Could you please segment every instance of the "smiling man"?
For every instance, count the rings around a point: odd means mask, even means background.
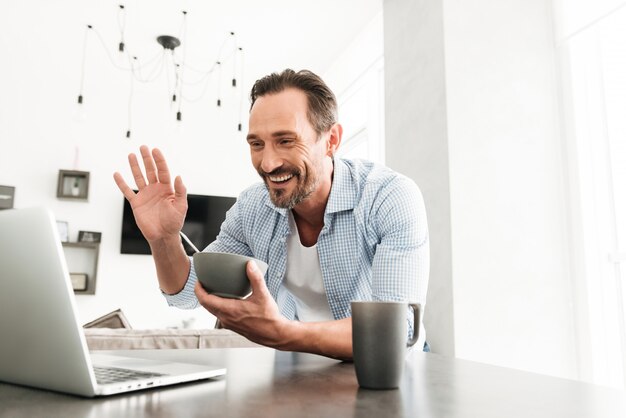
[[[217,239],[203,251],[231,252],[255,257],[268,263],[269,267],[264,277],[251,261],[246,270],[252,285],[252,295],[244,300],[225,299],[206,293],[197,281],[193,264],[185,254],[179,235],[187,211],[186,190],[179,175],[172,183],[165,159],[158,149],[140,148],[145,171],[144,175],[134,154],[129,155],[129,161],[138,192],[134,193],[118,172],[114,174],[115,181],[131,205],[138,225],[151,247],[161,288],[170,305],[194,309],[199,303],[218,318],[224,327],[233,330],[258,343],[283,350],[310,352],[336,358],[352,359],[350,300],[413,301],[425,305],[429,268],[428,228],[422,196],[414,182],[388,168],[365,161],[335,158],[342,139],[342,128],[337,119],[337,103],[333,93],[319,77],[309,71],[286,70],[259,79],[252,88],[248,141],[252,163],[263,181],[245,190],[228,213]],[[424,344],[425,333],[422,327],[419,340]],[[412,321],[412,314],[407,311],[407,322]]]

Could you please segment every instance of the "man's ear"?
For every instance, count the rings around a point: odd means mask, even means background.
[[[343,128],[339,123],[335,123],[329,130],[329,135],[327,143],[327,155],[332,158],[336,153],[341,143],[342,136],[343,132]]]

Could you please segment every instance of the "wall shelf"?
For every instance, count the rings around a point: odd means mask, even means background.
[[[75,294],[95,294],[98,262],[99,250],[99,243],[83,242],[63,242],[62,244],[71,278]]]

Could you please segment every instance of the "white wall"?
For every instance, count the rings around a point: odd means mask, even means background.
[[[47,204],[59,220],[69,221],[70,240],[75,240],[79,230],[102,231],[96,296],[77,295],[80,320],[85,322],[121,306],[135,328],[181,325],[181,320],[195,314],[168,308],[159,294],[151,256],[119,255],[123,198],[112,180],[112,173],[119,170],[131,181],[125,155],[136,151],[142,142],[165,151],[172,173],[181,174],[190,193],[235,196],[257,177],[250,166],[244,135],[236,131],[237,120],[230,113],[223,118],[216,110],[187,106],[182,130],[178,130],[164,96],[164,88],[136,83],[133,134],[131,140],[125,139],[128,76],[107,65],[87,72],[85,91],[86,119],[81,122],[75,118],[75,103],[78,92],[82,36],[77,36],[76,25],[64,24],[54,4],[40,3],[36,9],[25,4],[0,15],[2,63],[0,72],[0,184],[16,186],[15,208]],[[91,175],[89,202],[60,201],[55,197],[58,169],[76,169],[89,171]],[[214,321],[198,309],[196,325],[212,326]],[[93,54],[103,53],[99,45],[93,44]],[[75,152],[79,149],[78,165],[74,165]]]
[[[455,356],[454,313],[452,271],[449,164],[447,128],[443,25],[443,11],[441,2],[413,1],[385,1],[384,6],[386,141],[386,161],[389,166],[410,177],[417,183],[423,194],[428,218],[430,247],[430,278],[424,320],[428,341],[433,352]]]
[[[119,253],[123,199],[112,179],[113,171],[121,171],[127,180],[131,180],[126,158],[128,153],[137,152],[140,143],[161,148],[166,156],[172,173],[181,175],[190,193],[234,196],[259,178],[251,167],[246,141],[248,100],[244,105],[243,133],[237,131],[239,107],[226,105],[217,110],[211,96],[196,104],[186,104],[183,110],[184,124],[177,124],[167,100],[164,77],[154,84],[135,83],[132,138],[126,139],[129,75],[113,69],[96,39],[92,38],[88,52],[85,85],[85,119],[77,117],[76,99],[79,89],[83,25],[94,12],[93,8],[108,6],[65,1],[63,8],[56,3],[41,1],[35,7],[28,1],[7,4],[0,15],[0,50],[2,54],[0,72],[0,184],[16,187],[15,208],[43,205],[51,207],[57,219],[69,222],[71,240],[75,241],[79,230],[102,231],[96,295],[77,295],[77,301],[81,323],[87,322],[114,309],[122,308],[134,328],[152,328],[183,325],[183,321],[194,321],[191,327],[213,327],[214,318],[204,310],[182,311],[167,307],[159,292],[151,256],[123,255]],[[57,175],[60,169],[77,169],[91,172],[89,202],[62,201],[56,198]],[[224,85],[222,102],[238,103],[240,92]],[[240,84],[247,94],[254,80],[260,75],[248,67],[246,74],[250,77]],[[289,62],[295,69],[309,67],[308,61],[294,58]],[[351,83],[348,79],[337,84],[345,87]],[[269,66],[283,65],[271,60]],[[75,165],[76,149],[79,157]]]
[[[442,248],[452,267],[452,295],[445,295],[447,301],[453,298],[454,348],[458,357],[565,377],[577,377],[575,333],[572,306],[572,291],[569,281],[565,194],[557,104],[557,87],[550,3],[542,0],[472,1],[449,0],[432,2],[390,0],[385,3],[385,36],[390,21],[403,28],[403,36],[395,29],[396,42],[386,41],[386,69],[405,76],[395,81],[404,87],[404,95],[387,96],[387,125],[387,161],[411,171],[410,163],[398,155],[406,145],[393,140],[404,132],[415,132],[415,120],[427,125],[417,127],[419,133],[427,133],[430,128],[437,135],[419,138],[414,147],[415,154],[420,155],[447,142],[448,152],[425,169],[412,169],[419,185],[437,184],[423,170],[442,170],[448,162],[451,246]],[[425,103],[404,109],[401,105],[424,95],[428,98],[434,98],[435,117],[430,120],[415,114],[429,107]],[[431,33],[440,34],[432,41],[420,34],[425,30],[414,22],[421,16],[430,16]],[[448,191],[445,185],[439,189],[429,187],[441,201]],[[431,224],[431,238],[449,232]],[[445,55],[439,60],[432,60],[434,48]],[[431,73],[429,68],[445,70],[443,83],[439,72]],[[393,115],[400,109],[404,119]],[[442,120],[446,122],[447,131],[440,127]]]
[[[514,359],[516,367],[569,377],[577,376],[572,300],[565,215],[566,211],[560,135],[558,123],[556,67],[550,3],[543,1],[511,1],[494,2],[484,1],[465,2],[455,1],[445,2],[446,26],[446,63],[451,172],[453,242],[457,336],[457,353],[461,356],[503,365]]]

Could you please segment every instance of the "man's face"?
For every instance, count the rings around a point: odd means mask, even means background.
[[[291,88],[278,93],[259,97],[254,104],[250,113],[249,133],[247,139],[250,146],[252,163],[268,188],[271,200],[278,207],[291,209],[301,203],[317,190],[323,171],[323,160],[326,156],[326,141],[317,139],[317,135],[307,117],[308,104],[306,96],[302,91]]]

